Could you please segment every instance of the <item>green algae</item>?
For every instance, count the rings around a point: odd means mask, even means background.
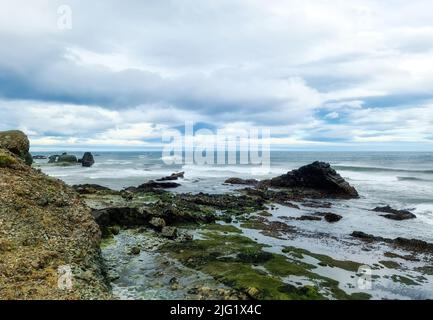
[[[219,231],[225,233],[242,233],[242,231],[236,227],[232,225],[213,224],[207,224],[203,226],[204,229],[214,231]]]
[[[380,261],[378,262],[386,267],[386,268],[391,269],[396,269],[400,267],[400,264],[394,261]]]
[[[392,275],[391,278],[394,282],[399,283],[410,286],[416,286],[420,285],[420,284],[409,278],[404,276],[396,275]]]
[[[339,288],[337,281],[313,273],[314,266],[298,261],[292,261],[283,255],[265,251],[265,246],[256,242],[249,238],[233,232],[226,234],[218,227],[211,225],[210,229],[206,225],[202,233],[203,239],[179,243],[167,243],[161,250],[189,267],[211,275],[218,281],[239,291],[244,292],[254,299],[303,300],[327,299],[329,295],[337,299],[353,299],[368,298],[363,295],[349,295]],[[285,282],[286,278],[292,276],[301,276],[311,281],[311,285],[296,287]],[[209,230],[214,228],[217,230]]]
[[[16,159],[10,155],[1,151],[0,152],[0,167],[8,167],[16,163]]]
[[[284,253],[288,253],[298,258],[302,258],[306,255],[314,258],[319,260],[319,265],[323,266],[334,267],[348,271],[357,272],[363,264],[356,262],[348,260],[337,260],[331,257],[321,254],[313,253],[307,250],[301,248],[289,247],[285,247],[283,250]]]

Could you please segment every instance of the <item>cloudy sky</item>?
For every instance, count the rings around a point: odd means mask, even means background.
[[[78,148],[109,149],[141,149],[159,145],[164,131],[190,121],[212,130],[238,128],[270,128],[274,148],[320,150],[433,150],[433,2],[429,0],[406,1],[330,0],[162,0],[156,1],[130,0],[126,1],[104,0],[95,1],[53,0],[0,0],[0,130],[19,128],[30,136],[34,149]],[[72,28],[68,28],[68,12],[70,7]]]

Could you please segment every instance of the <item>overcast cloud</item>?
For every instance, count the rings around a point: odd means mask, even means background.
[[[78,148],[139,148],[156,146],[163,130],[181,125],[186,121],[195,121],[211,128],[249,127],[253,126],[271,128],[273,146],[288,148],[332,149],[431,150],[433,143],[433,6],[432,0],[406,1],[318,0],[314,1],[276,0],[204,0],[114,1],[0,0],[0,130],[18,128],[28,132],[35,148],[73,147]],[[72,9],[72,29],[58,29],[58,7],[66,4]]]

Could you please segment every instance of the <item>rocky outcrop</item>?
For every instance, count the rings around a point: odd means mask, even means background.
[[[394,245],[394,246],[408,250],[424,253],[424,252],[433,253],[433,243],[429,243],[425,241],[414,239],[401,238],[401,237],[393,239],[376,236],[359,231],[355,231],[350,235],[353,237],[366,242],[382,242]]]
[[[300,189],[304,188],[311,189],[321,192],[325,198],[325,196],[345,198],[355,198],[359,196],[355,188],[353,187],[338,174],[328,163],[320,162],[316,162],[302,167],[275,178],[261,182],[260,186],[264,187],[283,188],[296,188]]]
[[[416,215],[406,210],[396,210],[389,206],[384,206],[386,207],[377,207],[372,211],[383,213],[388,213],[384,215],[380,215],[388,219],[401,221],[402,220],[412,219],[416,218]]]
[[[17,130],[9,131],[0,132],[0,148],[6,149],[19,157],[24,160],[27,165],[31,165],[33,163],[33,159],[30,153],[29,154],[30,145],[28,137],[22,132]]]
[[[61,181],[51,178],[28,166],[19,157],[5,149],[0,149],[0,291],[0,299],[100,299],[109,298],[109,290],[105,282],[104,269],[100,254],[100,230],[91,215],[90,209],[81,201],[78,194]],[[28,150],[25,145],[14,151]],[[66,275],[72,282],[62,281]]]
[[[85,154],[84,152],[83,158],[79,161],[82,165],[84,167],[92,167],[95,162],[94,158],[92,154],[93,153],[87,152]]]
[[[159,189],[172,189],[181,186],[179,183],[171,182],[158,182],[151,180],[137,187],[130,187],[125,189],[126,191],[133,192],[147,192]]]
[[[233,178],[226,179],[224,183],[228,184],[237,185],[247,185],[254,186],[258,185],[259,181],[255,179],[244,179],[233,177]]]
[[[179,180],[177,179],[182,178],[183,180],[185,172],[180,172],[178,173],[174,173],[169,176],[158,179],[156,181],[160,182],[163,181],[170,181]]]

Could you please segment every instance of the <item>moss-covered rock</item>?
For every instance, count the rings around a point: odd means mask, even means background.
[[[13,153],[0,148],[0,182],[8,187],[0,187],[0,300],[5,299],[99,299],[111,297],[104,276],[104,269],[100,254],[100,231],[93,219],[89,208],[83,204],[76,192],[59,180],[51,178],[28,166]],[[70,270],[72,274],[72,287],[68,290],[63,290],[59,283],[63,270]]]
[[[22,132],[17,130],[8,131],[0,132],[0,147],[9,151],[20,157],[26,164],[30,165],[33,163],[33,159],[29,151],[30,147],[30,143],[28,137]]]

